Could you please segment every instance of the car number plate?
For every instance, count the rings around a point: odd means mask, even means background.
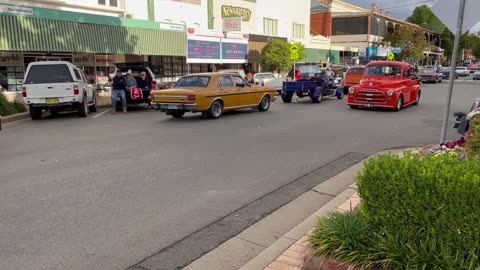
[[[168,109],[174,109],[172,110],[176,109],[179,109],[179,106],[178,105],[170,104],[168,105],[167,106]]]
[[[46,98],[46,103],[49,104],[58,104],[59,102],[59,98]]]

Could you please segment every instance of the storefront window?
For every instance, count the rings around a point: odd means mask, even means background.
[[[11,52],[13,53],[0,53],[0,92],[9,91],[21,91],[24,77],[24,58],[23,53]]]

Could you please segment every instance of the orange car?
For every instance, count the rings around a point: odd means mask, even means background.
[[[358,85],[363,77],[364,70],[365,66],[351,66],[347,71],[345,77],[346,78],[342,81],[341,86],[344,90],[344,94],[348,94],[348,89],[353,86]]]

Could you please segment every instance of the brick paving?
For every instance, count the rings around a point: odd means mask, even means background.
[[[301,238],[292,245],[284,252],[277,258],[267,266],[264,270],[302,270],[303,266],[304,258],[310,251],[308,243],[308,233]],[[348,211],[357,207],[360,203],[360,198],[357,193],[351,196],[351,197],[338,207],[335,209],[338,211]]]

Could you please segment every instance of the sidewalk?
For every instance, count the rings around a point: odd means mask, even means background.
[[[335,210],[350,209],[350,203],[353,208],[360,202],[356,192],[356,186],[354,179],[358,171],[364,167],[362,161],[313,188],[305,194],[274,212],[260,221],[184,268],[186,270],[231,270],[235,269],[246,270],[298,270],[302,269],[304,258],[309,253],[306,235],[312,230],[318,218],[322,217]],[[302,212],[305,208],[310,207],[315,203],[318,209],[311,212],[299,221],[298,212]],[[381,151],[375,155],[386,153],[401,154],[404,150]],[[290,224],[287,229],[283,226],[283,232],[279,230],[283,224]],[[292,224],[292,220],[298,220],[296,224]],[[319,204],[321,198],[324,203]]]

